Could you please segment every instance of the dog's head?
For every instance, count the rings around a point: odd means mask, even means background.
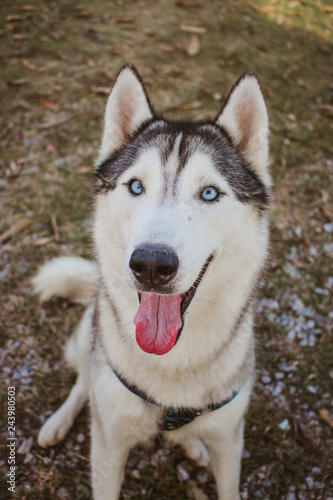
[[[140,306],[135,318],[137,342],[144,351],[162,355],[173,347],[183,327],[184,316],[193,298],[202,287],[209,273],[215,273],[218,282],[223,272],[226,280],[231,280],[241,262],[247,263],[249,255],[252,263],[244,272],[255,274],[262,263],[262,255],[266,247],[262,219],[268,200],[269,176],[267,171],[268,159],[268,120],[266,108],[258,81],[253,74],[247,73],[240,78],[230,93],[224,107],[215,120],[195,123],[169,120],[156,116],[137,71],[127,64],[120,72],[108,101],[105,116],[105,126],[95,176],[96,203],[95,238],[97,255],[106,280],[116,275],[121,283],[139,294]],[[258,252],[258,245],[264,249]]]

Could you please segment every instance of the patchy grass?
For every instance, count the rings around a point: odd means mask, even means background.
[[[232,2],[156,2],[125,0],[118,2],[45,2],[33,0],[28,4],[20,1],[2,3],[2,44],[0,89],[3,96],[1,119],[0,235],[23,219],[32,223],[12,236],[0,249],[0,272],[3,301],[0,318],[2,358],[1,406],[6,407],[6,385],[17,386],[17,421],[18,447],[32,435],[31,451],[18,454],[17,496],[22,499],[90,498],[88,411],[81,415],[65,442],[50,450],[40,450],[35,441],[42,419],[63,401],[75,377],[62,364],[62,346],[74,328],[82,311],[59,301],[42,308],[31,295],[30,280],[40,263],[61,253],[89,256],[92,198],[89,172],[98,148],[106,95],[97,87],[109,87],[122,64],[129,61],[138,66],[158,111],[174,117],[199,118],[216,114],[228,89],[239,75],[248,69],[258,73],[270,111],[272,171],[276,194],[272,211],[272,253],[260,295],[257,323],[258,353],[258,381],[247,421],[242,477],[242,497],[252,499],[327,499],[333,497],[332,430],[322,418],[324,408],[332,412],[332,327],[331,302],[333,269],[331,236],[332,210],[332,39],[333,7],[318,0],[266,2],[260,0]],[[135,448],[127,466],[122,498],[177,499],[194,498],[193,486],[210,499],[217,498],[211,473],[186,460],[180,449],[170,449],[158,441],[149,449]],[[191,34],[180,29],[181,25],[199,26],[206,30],[199,37],[202,50],[193,58],[186,53]],[[1,498],[11,498],[3,476],[0,483]],[[55,218],[60,238],[58,242],[51,217]],[[2,444],[6,438],[6,424],[2,421]],[[185,468],[189,479],[182,480],[180,469]]]

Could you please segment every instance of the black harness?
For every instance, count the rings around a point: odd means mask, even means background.
[[[237,396],[240,391],[235,391],[230,398],[221,401],[215,404],[210,404],[204,409],[182,408],[167,408],[155,401],[134,385],[129,384],[120,374],[116,372],[114,368],[110,365],[111,369],[121,383],[131,392],[145,401],[149,403],[164,408],[163,417],[160,423],[160,430],[165,431],[172,431],[192,422],[193,420],[201,415],[221,408],[233,400]]]
[[[108,363],[112,371],[121,383],[131,392],[145,401],[153,405],[163,408],[163,417],[160,423],[159,427],[161,431],[172,431],[192,422],[196,418],[203,414],[206,414],[210,412],[221,408],[229,403],[239,394],[240,390],[233,392],[230,398],[221,401],[215,404],[209,404],[205,409],[180,408],[166,407],[150,398],[147,394],[134,385],[128,383],[112,366],[106,355],[104,347],[102,343],[102,347]],[[96,306],[93,320],[94,330],[94,344],[96,341],[97,325],[98,321],[97,312],[97,308]]]

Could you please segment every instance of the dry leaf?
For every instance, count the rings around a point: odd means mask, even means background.
[[[57,105],[53,103],[49,100],[45,98],[41,97],[39,100],[44,107],[53,111],[58,111],[58,107]]]
[[[94,86],[93,86],[89,89],[93,92],[96,93],[105,94],[109,95],[111,91],[111,89],[110,87]]]
[[[14,235],[20,232],[29,226],[33,223],[33,221],[29,219],[22,219],[14,224],[6,231],[1,235],[0,236],[0,243],[3,243],[9,239]]]
[[[22,85],[30,81],[30,79],[28,78],[22,78],[20,79],[19,79],[8,82],[10,86],[11,85]]]
[[[321,7],[320,6],[320,10],[325,13],[333,13],[333,6],[326,5]]]
[[[333,430],[333,419],[330,413],[327,409],[321,409],[319,412],[320,419],[330,426]]]
[[[61,34],[57,32],[53,31],[52,33],[51,31],[51,36],[54,40],[58,41],[61,37]]]
[[[234,66],[240,64],[236,61],[232,60],[220,60],[218,63],[218,65],[223,67],[228,66]]]
[[[323,205],[320,207],[325,216],[327,217],[328,221],[329,222],[333,220],[333,209],[331,209],[327,206],[325,205]],[[326,197],[328,200],[329,196],[329,195],[327,195]]]
[[[299,11],[286,12],[285,14],[292,17],[306,17],[306,13],[302,12],[304,11],[302,11],[297,10]]]
[[[58,118],[57,120],[53,120],[48,122],[37,125],[37,129],[39,129],[41,130],[50,128],[54,126],[56,126],[65,122],[69,120],[70,117],[69,116],[65,116],[65,117]]]
[[[193,1],[194,2],[188,1],[180,1],[182,0],[178,1],[174,4],[178,7],[185,8],[197,8],[202,7],[202,3]]]
[[[23,21],[23,18],[21,16],[17,15],[7,15],[6,17],[6,21]]]
[[[33,240],[32,243],[37,246],[43,246],[55,240],[53,236],[51,237],[46,237],[40,238],[36,240]]]
[[[18,8],[19,10],[30,11],[34,11],[37,9],[33,6],[29,5],[26,4],[26,5],[19,6]]]
[[[307,88],[307,85],[305,81],[300,78],[298,79],[296,80],[298,81],[296,81],[299,86],[303,88]]]
[[[321,105],[317,105],[313,106],[313,108],[318,110],[325,116],[333,117],[333,106],[329,104],[319,104]]]
[[[50,143],[49,142],[46,146],[46,150],[53,154],[55,156],[59,156],[59,154],[55,147]]]
[[[31,63],[28,59],[23,59],[21,62],[22,66],[25,68],[32,70],[36,70],[36,66]]]
[[[193,57],[199,54],[201,46],[200,41],[198,35],[194,34],[193,34],[190,39],[189,43],[186,49],[187,54]]]
[[[122,54],[122,50],[117,47],[111,47],[110,51],[114,54],[116,55],[120,55]]]
[[[181,23],[180,28],[183,31],[199,34],[202,34],[207,32],[206,28],[198,26],[194,26],[182,24]]]
[[[191,103],[185,103],[181,104],[176,108],[183,110],[190,110],[199,108],[201,106],[201,102],[199,101],[195,101]]]
[[[272,6],[264,6],[259,8],[258,7],[258,12],[263,13],[267,13],[274,12],[276,9],[276,7]]]
[[[190,484],[194,486],[193,487],[187,490],[187,497],[191,500],[208,500],[208,497],[205,492],[201,489],[197,487],[193,481],[190,481]]]
[[[25,101],[24,99],[20,99],[17,103],[17,106],[20,107],[24,108],[25,109],[31,109],[32,106],[31,106],[29,102]]]
[[[93,167],[91,166],[82,166],[78,168],[78,172],[81,174],[85,174],[90,173],[93,171]]]
[[[284,81],[288,80],[293,70],[292,67],[289,66],[284,72],[282,77]]]
[[[26,40],[30,39],[29,35],[22,33],[15,33],[17,34],[13,34],[11,38],[14,40]],[[14,29],[14,28],[15,27],[11,28]]]
[[[84,18],[92,18],[94,17],[94,13],[91,12],[86,10],[82,10],[80,11],[75,13],[75,17]]]
[[[132,23],[135,22],[135,18],[130,16],[126,16],[128,17],[123,17],[115,18],[114,21],[115,23],[126,24]]]
[[[174,47],[164,44],[158,44],[157,47],[158,50],[162,52],[166,52],[170,53],[175,51]]]

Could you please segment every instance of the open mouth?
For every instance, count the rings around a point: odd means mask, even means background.
[[[162,295],[143,292],[138,294],[140,303],[138,311],[134,319],[136,327],[136,340],[140,348],[146,352],[161,355],[166,353],[173,348],[180,336],[184,325],[184,315],[191,302],[202,279],[212,259],[212,254],[206,261],[197,278],[189,290],[182,294],[174,295]]]
[[[212,259],[212,254],[207,260],[200,272],[197,278],[191,288],[183,294],[181,294],[181,300],[180,313],[182,317],[186,311],[190,304],[202,279]]]

